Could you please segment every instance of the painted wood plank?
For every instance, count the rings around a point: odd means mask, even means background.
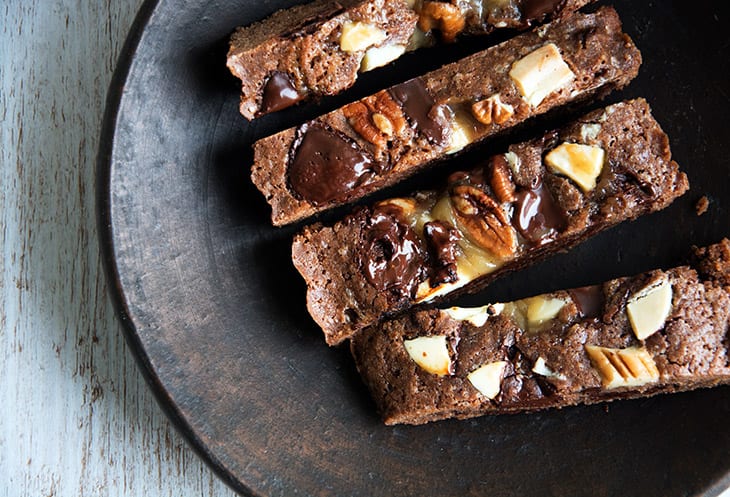
[[[96,152],[106,93],[117,57],[141,0],[91,2],[79,0],[7,0],[0,7],[3,18],[0,28],[0,154],[0,249],[0,496],[184,495],[217,496],[233,495],[185,444],[156,405],[125,344],[111,305],[99,255],[96,231],[94,181]]]

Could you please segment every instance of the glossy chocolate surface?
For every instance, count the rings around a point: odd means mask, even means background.
[[[541,244],[551,241],[562,230],[566,223],[565,215],[555,202],[547,188],[542,183],[534,189],[522,189],[515,194],[517,198],[513,223],[525,239],[534,244]]]
[[[261,112],[264,113],[274,112],[291,106],[303,99],[305,97],[299,94],[295,88],[289,76],[285,73],[276,70],[271,76],[264,87],[262,97]]]
[[[368,182],[374,174],[372,158],[354,143],[343,137],[319,125],[302,126],[302,137],[289,168],[289,179],[292,190],[298,195],[314,204],[319,204],[346,197],[349,191]]]
[[[368,281],[381,291],[387,291],[396,298],[412,296],[414,289],[422,279],[424,254],[421,249],[421,242],[412,228],[401,219],[398,210],[386,207],[375,208],[370,221],[371,227],[360,251],[361,265]]]
[[[443,283],[450,283],[456,281],[457,277],[456,269],[457,271],[456,258],[458,250],[458,242],[461,238],[460,232],[448,223],[441,221],[432,221],[424,225],[424,236],[429,249],[429,253],[434,260],[432,264],[433,268],[430,278],[430,284],[434,287]]]
[[[532,22],[543,19],[547,15],[562,5],[566,0],[523,0],[521,6],[523,13],[523,18],[528,22]]]
[[[445,116],[435,102],[420,78],[415,78],[390,89],[389,91],[393,97],[401,106],[412,126],[432,143],[443,146],[447,143],[448,135],[448,125]]]
[[[603,311],[605,299],[601,285],[593,285],[576,288],[569,290],[570,295],[576,304],[583,317],[590,318],[596,318],[600,317]]]

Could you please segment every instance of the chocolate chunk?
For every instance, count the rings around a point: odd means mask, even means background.
[[[590,318],[597,318],[601,316],[605,301],[601,285],[593,285],[569,290],[569,293],[583,317]]]
[[[540,21],[549,14],[553,13],[558,9],[563,9],[561,4],[565,4],[565,0],[523,0],[522,5],[523,19],[526,23],[530,24],[536,21]]]
[[[386,291],[398,299],[405,297],[409,299],[422,279],[423,269],[423,255],[417,235],[409,225],[400,221],[398,217],[398,211],[387,206],[375,207],[369,222],[370,226],[360,252],[360,264],[367,280],[379,291]]]
[[[391,95],[401,106],[411,125],[431,142],[444,147],[447,143],[447,120],[440,106],[437,105],[420,78],[416,78],[389,89]]]
[[[554,200],[550,192],[541,182],[535,189],[522,189],[516,193],[517,200],[515,214],[513,218],[513,223],[525,239],[533,243],[541,245],[554,239],[559,232],[563,230],[567,223],[565,215]]]
[[[355,143],[319,125],[305,125],[299,130],[302,134],[299,145],[295,142],[295,154],[288,169],[289,181],[292,190],[300,197],[316,205],[335,200],[346,198],[353,188],[362,186],[370,182],[375,174],[373,161],[369,155],[358,147]]]
[[[444,283],[451,283],[457,280],[456,253],[458,247],[457,243],[461,238],[461,233],[447,222],[441,221],[432,221],[424,225],[424,236],[431,256],[434,260],[432,267],[432,273],[429,278],[431,287],[434,288]]]
[[[300,101],[304,96],[299,94],[293,84],[288,74],[278,71],[274,71],[268,80],[263,90],[261,109],[262,114],[278,111],[291,106]]]

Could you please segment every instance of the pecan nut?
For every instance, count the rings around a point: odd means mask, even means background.
[[[403,132],[407,125],[407,121],[400,107],[386,91],[380,91],[374,95],[353,103],[344,106],[342,110],[349,123],[362,138],[379,148],[384,148],[392,137]]]
[[[499,93],[487,98],[474,103],[471,107],[472,113],[477,120],[483,124],[488,125],[493,123],[499,125],[503,124],[514,115],[514,107],[501,101]]]
[[[386,136],[380,131],[371,118],[371,112],[363,101],[357,101],[343,107],[342,112],[354,130],[365,140],[379,148],[385,147],[387,140]]]
[[[427,32],[435,28],[439,30],[444,41],[449,42],[454,41],[457,35],[463,31],[466,23],[465,17],[460,8],[449,3],[434,1],[426,1],[423,4],[419,14],[418,27],[423,31]]]
[[[502,203],[510,203],[516,200],[515,192],[516,186],[513,181],[511,171],[509,165],[503,155],[497,155],[492,160],[492,165],[490,185],[498,201]]]
[[[498,203],[482,190],[472,185],[458,185],[451,190],[451,200],[454,207],[454,213],[460,225],[465,228],[468,236],[473,242],[501,258],[511,257],[515,252],[517,247],[517,239],[515,230],[511,225],[509,219]]]

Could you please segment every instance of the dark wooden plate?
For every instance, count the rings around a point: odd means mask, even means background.
[[[403,496],[536,495],[649,496],[714,495],[730,481],[730,390],[725,388],[598,406],[437,423],[420,427],[383,427],[345,349],[329,349],[305,311],[303,283],[289,260],[291,236],[297,228],[272,229],[268,209],[247,178],[253,140],[373,90],[442,64],[499,37],[409,56],[399,67],[364,77],[348,95],[267,117],[249,125],[237,112],[237,84],[224,67],[227,36],[236,25],[251,23],[292,2],[162,0],[144,5],[131,34],[111,88],[99,162],[99,212],[102,242],[120,317],[125,323],[128,340],[161,404],[190,442],[230,485],[245,495]],[[575,250],[502,280],[469,302],[506,300],[559,288],[583,285],[656,267],[681,264],[693,244],[709,244],[729,234],[730,144],[729,3],[708,1],[623,2],[615,4],[645,58],[639,78],[624,92],[608,100],[645,95],[671,138],[675,157],[690,177],[692,191],[663,212],[606,232]],[[709,212],[696,217],[693,204],[704,194],[710,198]],[[449,163],[446,168],[468,163],[481,152]]]

